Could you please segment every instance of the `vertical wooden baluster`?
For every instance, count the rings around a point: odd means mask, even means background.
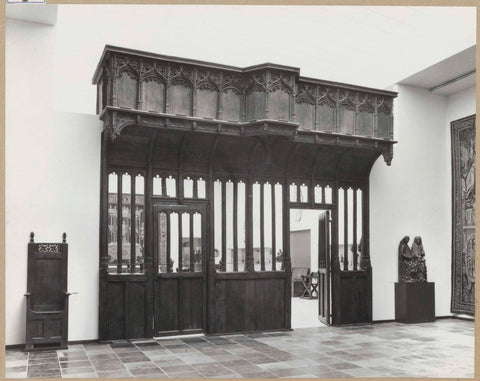
[[[246,192],[246,217],[245,215],[246,223],[246,236],[245,267],[245,271],[250,272],[255,271],[254,267],[253,248],[253,186],[252,179],[248,178],[245,186]]]
[[[187,214],[187,215],[189,219],[189,224],[190,232],[189,230],[190,240],[190,271],[194,273],[194,236],[193,232],[194,224],[193,225],[194,219],[194,215],[192,212],[191,214]]]
[[[181,212],[179,212],[178,215],[178,227],[179,245],[178,252],[179,250],[178,261],[178,272],[182,272],[183,270],[183,247],[182,243],[183,239],[183,223],[183,217]]]
[[[259,186],[260,198],[260,244],[261,266],[261,271],[265,271],[265,246],[264,227],[265,223],[264,222],[264,184],[260,182]]]
[[[226,261],[227,263],[226,257],[227,259],[226,252],[226,198],[226,181],[221,182],[222,186],[221,191],[222,192],[221,197],[221,205],[222,211],[221,209],[222,221],[221,225],[222,231],[222,260],[221,258],[222,264],[222,271],[226,272]]]
[[[167,193],[166,180],[168,178],[164,177],[159,178],[161,179],[161,185],[162,191],[161,189],[161,194],[163,197],[167,197]]]
[[[117,175],[117,273],[122,273],[122,172]]]
[[[131,236],[131,246],[130,271],[135,274],[136,254],[136,225],[135,227],[136,222],[135,218],[136,214],[136,200],[135,196],[136,190],[136,184],[135,182],[136,178],[134,173],[132,173],[131,178]]]
[[[272,181],[271,190],[271,206],[272,214],[271,212],[272,221],[272,225],[271,223],[272,229],[272,271],[276,271],[276,212],[275,207],[276,209],[275,202],[275,185]]]
[[[171,257],[171,220],[170,222],[171,217],[171,213],[166,213],[167,223],[166,231],[167,247],[167,273],[168,273],[172,272]]]
[[[193,182],[193,198],[198,198],[198,179],[193,178],[192,180]]]
[[[233,246],[234,250],[233,255],[233,270],[238,272],[238,181],[235,180],[233,188],[234,193],[233,194]]]
[[[326,203],[325,187],[326,186],[322,186],[321,189],[321,194],[322,200],[321,198],[321,203]]]
[[[353,247],[353,270],[356,271],[358,266],[357,261],[357,254],[358,250],[357,245],[357,192],[354,188],[353,193]]]
[[[348,198],[347,196],[348,192],[348,188],[346,187],[345,186],[344,193],[344,271],[348,271]]]

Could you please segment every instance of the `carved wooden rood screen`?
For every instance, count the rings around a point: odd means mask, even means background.
[[[98,91],[97,111],[104,124],[101,152],[100,258],[100,340],[107,340],[199,332],[207,334],[291,329],[290,208],[329,210],[331,231],[331,251],[321,264],[331,275],[331,323],[335,325],[371,322],[371,269],[369,257],[369,171],[381,154],[389,165],[393,151],[393,99],[396,93],[301,77],[299,68],[270,64],[240,68],[106,46],[93,79]],[[320,295],[327,295],[323,284]]]

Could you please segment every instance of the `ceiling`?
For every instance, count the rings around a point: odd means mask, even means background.
[[[55,25],[57,20],[57,15],[58,5],[54,4],[55,5],[37,4],[32,3],[26,4],[16,4],[6,4],[5,8],[6,12],[6,18],[13,19],[49,25]]]
[[[62,111],[94,113],[96,91],[90,80],[105,45],[114,45],[162,54],[242,67],[268,62],[300,68],[302,76],[381,89],[396,83],[400,80],[476,44],[476,7],[368,6],[351,6],[177,5],[159,5],[71,4],[53,5],[9,4],[7,8],[7,18],[14,18],[52,25],[55,24],[53,94],[55,108]],[[445,82],[455,76],[444,74],[432,86]],[[7,40],[16,36],[7,32]],[[450,89],[461,84],[456,82]]]
[[[430,89],[431,93],[447,96],[467,88],[474,86],[476,83],[476,44],[431,66],[421,71],[398,82],[399,84],[420,87]]]

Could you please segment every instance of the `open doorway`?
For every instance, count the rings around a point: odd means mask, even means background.
[[[330,218],[330,212],[326,210],[300,209],[290,209],[290,249],[292,269],[292,294],[291,298],[292,314],[291,324],[292,328],[300,328],[325,326],[329,324],[330,306],[330,291],[329,262],[331,249]]]

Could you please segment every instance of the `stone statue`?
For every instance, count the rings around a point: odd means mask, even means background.
[[[415,238],[411,248],[408,246],[409,236],[405,236],[400,242],[398,251],[399,259],[399,282],[427,282],[427,274],[425,258],[425,254],[422,243],[421,237],[417,236]]]

